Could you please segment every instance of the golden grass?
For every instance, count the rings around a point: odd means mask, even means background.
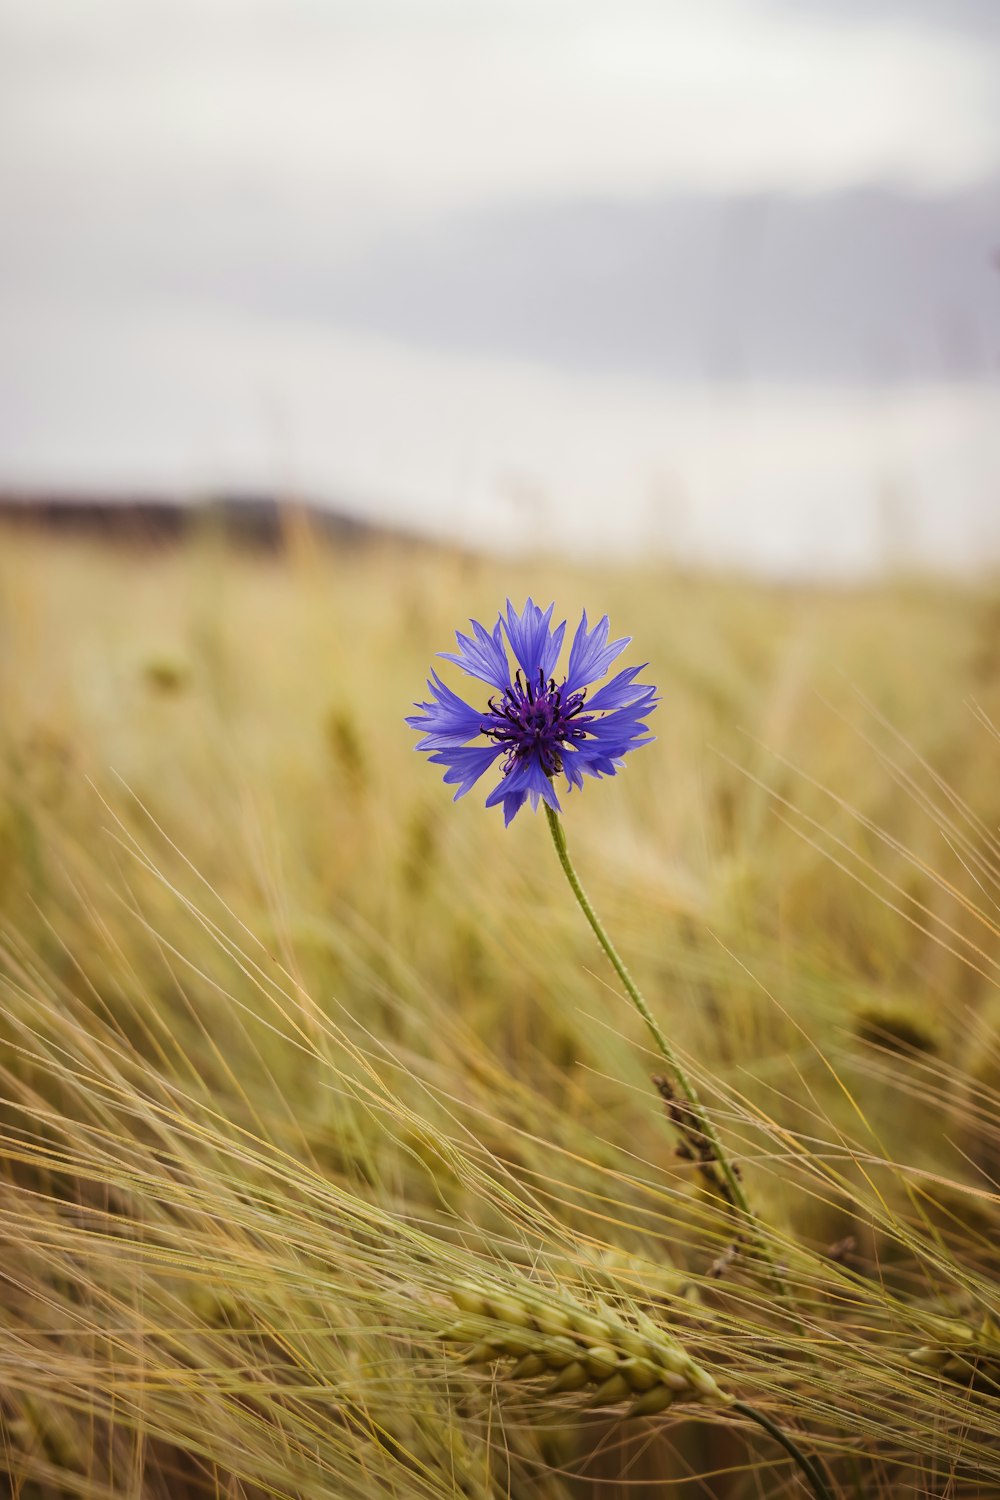
[[[0,1468],[22,1500],[74,1497],[607,1496],[627,1492],[730,1497],[803,1493],[787,1460],[732,1416],[679,1406],[652,1421],[584,1411],[587,1395],[473,1372],[449,1353],[456,1282],[524,1289],[633,1328],[653,1319],[728,1391],[765,1409],[824,1455],[844,1496],[1000,1496],[1000,1371],[993,1323],[1000,1282],[1000,907],[1000,615],[996,590],[905,581],[842,592],[385,550],[339,555],[301,536],[286,556],[241,555],[206,541],[156,555],[13,535],[0,537],[0,1227],[5,1243],[0,1311]],[[456,806],[401,721],[456,626],[531,592],[565,611],[609,612],[663,690],[655,741],[617,779],[568,798],[565,823],[583,880],[739,1162],[795,1301],[782,1307],[693,1165],[677,1157],[645,1038],[564,887],[543,821],[523,813],[508,831],[474,792]]]

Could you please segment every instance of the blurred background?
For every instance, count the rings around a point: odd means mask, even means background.
[[[0,0],[0,488],[7,498],[300,498],[353,518],[481,547],[630,555],[804,577],[857,576],[890,565],[963,568],[1000,557],[1000,10],[995,0],[572,0]]]
[[[458,1276],[516,1288],[532,1281],[657,1324],[831,1462],[843,1496],[1000,1498],[1000,776],[1000,0],[0,0],[0,1343],[0,1492],[26,1500],[382,1500],[636,1500],[645,1482],[680,1500],[749,1500],[793,1489],[771,1446],[700,1422],[625,1423],[506,1380],[462,1371],[438,1339]],[[530,809],[506,829],[483,780],[458,806],[403,721],[454,631],[530,594],[574,624],[606,613],[662,696],[649,745],[614,780],[565,800],[567,835],[585,885],[732,1151],[803,1320],[759,1278],[761,1264],[670,1130],[643,1021],[623,1000]],[[490,690],[444,665],[444,677],[480,708]]]

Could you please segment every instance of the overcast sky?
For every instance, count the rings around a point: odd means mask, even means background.
[[[656,199],[675,193],[821,193],[873,182],[936,194],[1000,176],[1000,0],[542,0],[0,0],[0,186],[6,226],[0,252],[0,296],[52,290],[50,277],[84,286],[108,267],[124,293],[158,264],[197,262],[210,241],[239,265],[243,245],[287,263],[351,258],[375,242],[472,211],[533,202]]]
[[[511,196],[657,192],[676,187],[821,189],[885,177],[930,188],[966,182],[1000,169],[1000,26],[989,21],[996,0],[853,4],[850,0],[650,0],[125,0],[1,0],[2,186],[20,202],[69,176],[102,189],[169,186],[178,176],[278,194],[323,191],[365,208],[411,209]]]

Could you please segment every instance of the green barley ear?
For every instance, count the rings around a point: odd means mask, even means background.
[[[935,1318],[932,1331],[933,1341],[910,1352],[909,1360],[946,1378],[967,1384],[972,1382],[995,1389],[1000,1388],[1000,1328],[993,1316],[987,1313],[980,1324],[976,1325],[956,1319]]]
[[[734,1399],[722,1391],[712,1376],[698,1365],[674,1339],[644,1314],[628,1322],[603,1305],[592,1311],[566,1295],[526,1284],[518,1289],[466,1282],[454,1286],[450,1296],[463,1316],[440,1334],[445,1341],[468,1346],[462,1360],[467,1364],[489,1364],[506,1360],[515,1361],[508,1375],[515,1380],[551,1376],[545,1395],[589,1391],[589,1406],[609,1406],[630,1402],[629,1415],[652,1415],[677,1402],[697,1402],[725,1406]]]
[[[588,1392],[588,1407],[608,1407],[629,1403],[626,1416],[655,1416],[676,1403],[699,1403],[727,1408],[759,1425],[795,1459],[817,1500],[833,1500],[833,1493],[820,1461],[808,1459],[790,1438],[767,1416],[723,1391],[712,1377],[689,1356],[679,1343],[640,1311],[628,1322],[603,1303],[591,1310],[564,1293],[524,1283],[517,1287],[463,1281],[451,1289],[451,1298],[464,1316],[440,1333],[443,1340],[468,1346],[462,1360],[469,1365],[514,1360],[510,1378],[529,1379],[551,1376],[543,1395],[558,1395]]]

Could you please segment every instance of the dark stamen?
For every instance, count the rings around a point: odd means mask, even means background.
[[[507,752],[501,764],[502,774],[508,775],[529,758],[536,756],[545,772],[552,777],[563,769],[562,745],[586,737],[585,721],[573,723],[585,708],[585,691],[574,692],[564,699],[566,682],[558,686],[551,676],[546,683],[543,669],[539,668],[537,679],[524,677],[518,669],[511,685],[501,696],[493,696],[487,703],[493,722],[480,724],[481,733],[504,747]]]

